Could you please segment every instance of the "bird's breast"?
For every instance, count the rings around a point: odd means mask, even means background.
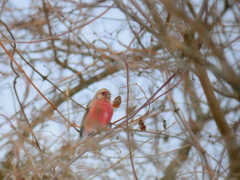
[[[110,101],[106,101],[102,100],[101,101],[97,101],[95,105],[94,103],[91,108],[91,111],[93,112],[89,112],[92,116],[92,120],[93,120],[98,124],[101,126],[104,126],[110,122],[113,114],[113,107]]]

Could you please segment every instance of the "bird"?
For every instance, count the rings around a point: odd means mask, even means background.
[[[87,137],[96,131],[99,132],[105,129],[109,124],[111,120],[113,113],[113,106],[111,100],[111,94],[109,90],[105,88],[103,88],[98,91],[90,102],[88,103],[83,116],[81,125],[80,130],[80,139],[84,138],[82,137]]]

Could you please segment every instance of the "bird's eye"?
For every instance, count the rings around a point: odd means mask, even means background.
[[[100,93],[103,95],[105,95],[105,92]]]

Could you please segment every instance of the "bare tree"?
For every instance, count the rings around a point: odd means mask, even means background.
[[[1,51],[0,70],[1,88],[0,92],[1,164],[0,179],[140,179],[240,179],[240,173],[240,104],[240,54],[239,50],[240,28],[240,3],[236,0],[204,0],[200,1],[166,0],[132,0],[126,1],[118,0],[78,1],[70,0],[36,1],[22,2],[11,0],[4,0],[0,9],[1,21]],[[79,127],[86,104],[98,90],[105,87],[109,88],[114,96],[122,96],[122,105],[115,110],[111,129],[99,134],[95,133],[92,137],[81,143],[75,144],[79,134]]]

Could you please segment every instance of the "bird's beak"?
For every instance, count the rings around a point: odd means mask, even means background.
[[[109,97],[111,97],[111,93],[109,93],[111,92],[107,93],[107,97],[111,98]]]

